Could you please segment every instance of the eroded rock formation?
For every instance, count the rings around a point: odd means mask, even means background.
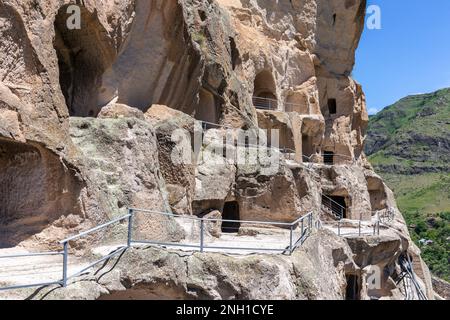
[[[370,221],[380,212],[394,209],[396,233],[385,258],[375,259],[376,254],[326,234],[316,233],[317,242],[291,258],[265,256],[240,260],[218,255],[193,255],[186,258],[163,250],[130,252],[122,258],[123,269],[129,273],[111,280],[112,285],[94,284],[95,291],[58,291],[54,297],[96,298],[110,293],[111,297],[230,298],[345,298],[346,276],[357,275],[360,282],[364,268],[374,264],[387,269],[386,286],[379,292],[358,293],[361,297],[398,298],[398,291],[392,279],[399,254],[408,251],[420,265],[422,281],[430,298],[432,294],[429,276],[417,250],[410,240],[406,226],[390,191],[369,165],[362,150],[368,119],[362,87],[349,77],[354,64],[354,55],[364,24],[366,0],[215,0],[139,0],[117,1],[85,0],[80,8],[81,30],[67,28],[71,1],[31,1],[3,0],[0,4],[0,211],[0,247],[54,248],[64,236],[125,214],[127,207],[138,207],[179,214],[220,217],[232,212],[233,219],[290,222],[312,211],[317,221],[335,219],[322,206],[323,196],[337,200],[345,209],[344,218]],[[250,165],[233,163],[214,151],[226,140],[226,150],[239,156],[242,152],[236,140],[240,130],[255,132],[266,130],[261,139],[276,148]],[[174,220],[141,219],[139,232],[146,237],[177,241],[185,236]],[[153,272],[129,267],[137,259],[170,261],[167,271],[159,270],[160,277],[147,279],[157,287],[135,285],[137,274]],[[79,248],[99,240],[117,240],[126,233],[124,225],[86,241]],[[187,264],[197,268],[175,280],[170,268]],[[270,278],[276,282],[274,292],[250,285]],[[242,279],[231,271],[235,267],[245,273],[252,269],[252,278]],[[279,165],[273,171],[270,156],[280,157]],[[321,241],[332,247],[325,250],[321,260]],[[279,135],[278,146],[272,134],[276,130]],[[175,161],[185,156],[193,162]],[[325,278],[331,281],[326,285],[319,280]],[[229,271],[220,268],[232,264]],[[208,269],[208,277],[200,277]],[[353,260],[350,250],[358,257]]]

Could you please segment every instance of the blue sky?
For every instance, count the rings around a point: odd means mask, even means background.
[[[385,107],[408,95],[431,92],[444,87],[450,87],[450,0],[368,0],[369,5],[374,4],[381,8],[381,30],[369,30],[366,26],[358,49],[353,77],[362,84],[367,98],[367,106],[370,114],[373,114]]]

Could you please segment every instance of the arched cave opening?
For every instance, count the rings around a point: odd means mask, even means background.
[[[190,115],[194,115],[198,102],[199,85],[198,79],[202,77],[204,72],[204,62],[196,48],[191,42],[195,41],[201,46],[207,46],[208,39],[203,30],[191,36],[185,21],[182,4],[176,0],[165,0],[163,1],[135,1],[134,11],[135,15],[125,40],[120,48],[120,53],[112,67],[105,72],[102,91],[99,100],[103,106],[117,97],[117,102],[139,109],[146,113],[153,104],[163,105]]]
[[[58,156],[36,144],[22,143],[0,138],[0,248],[9,248],[14,247],[32,236],[41,232],[62,216],[71,214],[80,216],[81,210],[78,199],[83,184],[75,178],[61,162]]]
[[[218,123],[218,114],[216,101],[214,95],[210,92],[202,88],[199,93],[199,104],[195,111],[195,119],[213,124]]]
[[[59,68],[60,86],[66,101],[70,116],[89,117],[93,117],[97,116],[101,108],[98,103],[98,98],[101,91],[103,74],[113,63],[116,55],[114,47],[108,37],[107,32],[103,27],[99,21],[96,12],[92,13],[80,5],[81,16],[80,20],[81,24],[81,28],[69,29],[67,22],[72,15],[67,13],[68,6],[63,6],[58,12],[54,22],[55,34],[54,45],[57,55]]]
[[[239,232],[240,226],[240,222],[233,222],[239,220],[240,220],[240,215],[239,206],[238,202],[234,201],[230,201],[232,202],[226,202],[223,209],[222,216],[224,220],[233,220],[231,221],[223,221],[222,224],[222,232],[225,233],[235,233]]]
[[[267,70],[263,70],[256,77],[254,81],[254,86],[253,103],[256,108],[272,110],[277,110],[278,106],[276,94],[276,86],[274,78],[271,72]]]

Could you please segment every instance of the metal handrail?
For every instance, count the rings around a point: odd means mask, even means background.
[[[201,220],[208,222],[229,222],[234,223],[255,224],[268,225],[289,226],[293,226],[303,219],[306,215],[301,217],[293,222],[289,223],[284,222],[268,221],[244,220],[232,220],[228,219],[208,218],[203,218],[196,216],[189,215],[185,215],[170,213],[146,209],[130,208],[133,212],[133,213],[137,212],[150,213],[167,216],[172,217],[177,217],[200,221]]]
[[[344,218],[344,211],[348,209],[335,201],[331,198],[324,194],[322,194],[322,198],[324,198],[328,201],[330,202],[330,206],[327,205],[327,203],[322,202],[322,206],[327,208],[331,210],[333,214],[335,214],[337,218],[342,219]],[[336,214],[336,210],[341,212],[338,214]]]
[[[253,95],[252,100],[253,104],[256,108],[264,110],[278,110],[278,102],[276,99],[266,98],[254,96]]]
[[[342,226],[341,226],[343,223],[342,219],[337,221],[327,221],[325,222],[321,221],[322,224],[326,225],[328,224],[337,225],[338,236],[345,236],[342,232]],[[375,223],[373,223],[372,233],[370,233],[374,236],[379,236],[380,234],[380,223],[379,221],[375,221]],[[358,229],[357,233],[360,238],[363,235],[362,228],[362,220],[357,220],[358,222]]]
[[[109,222],[98,226],[88,230],[81,233],[68,238],[63,240],[58,243],[63,244],[66,242],[72,241],[79,238],[83,237],[94,232],[105,228],[113,224],[126,219],[127,218],[128,218],[132,215],[128,214],[127,215],[120,217]]]
[[[20,254],[6,255],[2,255],[1,254],[0,259],[7,259],[14,258],[27,257],[46,256],[50,256],[61,255],[64,253],[62,252],[38,252],[36,253],[26,253]]]
[[[350,156],[345,155],[341,154],[333,154],[333,158],[336,157],[341,157],[352,161],[352,163],[354,163],[358,160],[357,159]],[[324,155],[323,151],[320,155],[316,154],[314,154],[310,156],[302,155],[303,159],[306,160],[308,161],[306,162],[311,162],[312,158],[316,156],[320,156],[323,157]],[[335,165],[334,162],[333,165]]]
[[[322,194],[322,197],[326,198],[328,200],[332,203],[333,203],[339,207],[343,209],[347,209],[346,208],[337,202],[335,201],[330,197],[324,194]]]
[[[63,257],[62,274],[62,279],[57,281],[49,282],[37,283],[26,285],[17,285],[0,288],[0,291],[11,290],[34,287],[41,287],[53,285],[59,285],[66,288],[69,279],[79,276],[93,267],[125,251],[134,244],[144,243],[163,246],[181,246],[195,248],[199,248],[202,253],[206,249],[237,250],[277,251],[283,253],[287,252],[291,254],[304,241],[311,231],[313,227],[313,215],[312,211],[290,223],[285,222],[269,221],[233,220],[226,219],[204,218],[193,216],[182,215],[145,209],[129,208],[128,214],[60,241],[59,243],[63,245],[63,252],[49,252],[22,254],[15,254],[0,256],[0,259],[25,257],[32,256],[60,255]],[[289,244],[286,249],[255,248],[243,247],[207,246],[204,245],[205,231],[205,222],[227,222],[245,224],[255,224],[288,227],[290,231],[289,240]],[[200,244],[196,245],[167,243],[151,241],[133,240],[133,225],[134,215],[138,212],[150,213],[172,217],[180,217],[200,221],[201,225]],[[69,242],[76,240],[108,227],[123,220],[128,220],[128,226],[127,245],[119,247],[111,253],[99,259],[85,267],[81,270],[69,275],[68,270]],[[299,239],[294,239],[294,235],[295,227],[301,224],[301,235]]]
[[[194,120],[202,124],[202,129],[204,130],[208,130],[207,126],[211,126],[213,127],[227,129],[232,130],[236,130],[240,128],[236,128],[228,126],[215,123],[201,120]]]
[[[255,107],[260,109],[267,110],[279,110],[278,106],[279,104],[277,99],[268,98],[253,96],[252,98],[253,104]],[[294,112],[292,111],[287,111],[287,107],[303,106],[301,105],[303,104],[288,102],[284,102],[283,104],[285,107],[285,111],[288,112]]]
[[[409,277],[410,280],[413,284],[417,294],[419,300],[428,300],[426,295],[422,290],[416,278],[412,262],[408,253],[405,258],[402,254],[399,259],[399,263],[405,275]],[[406,297],[408,300],[408,292],[405,293],[407,293]]]
[[[141,240],[132,240],[133,243],[140,243],[158,245],[181,247],[197,248],[203,253],[205,249],[242,250],[251,250],[258,251],[263,248],[235,247],[227,247],[223,246],[219,247],[215,246],[205,245],[205,223],[212,222],[226,222],[242,224],[265,225],[289,227],[290,234],[289,236],[290,242],[286,249],[263,249],[263,251],[273,251],[288,252],[291,254],[297,248],[296,244],[299,240],[294,242],[294,228],[301,223],[302,236],[300,238],[304,237],[303,233],[305,229],[305,222],[307,219],[307,230],[311,230],[313,226],[313,214],[311,212],[301,217],[290,223],[271,221],[233,220],[228,219],[206,218],[202,218],[195,216],[176,214],[145,209],[131,208],[133,214],[138,212],[161,215],[176,218],[182,218],[200,222],[200,241],[197,245],[178,243],[171,243],[155,241]]]
[[[123,251],[124,248],[128,248],[131,246],[131,242],[132,220],[133,216],[132,211],[129,210],[129,213],[126,215],[115,219],[109,222],[90,229],[73,236],[59,242],[63,245],[63,275],[62,279],[59,284],[66,288],[68,280],[79,275],[87,270],[104,261],[107,260]],[[68,254],[69,256],[68,248],[69,242],[80,238],[88,235],[95,232],[103,229],[109,226],[124,220],[128,219],[128,237],[127,246],[118,249],[117,251],[102,258],[89,265],[82,270],[72,275],[68,275]]]
[[[26,253],[20,254],[4,255],[0,256],[0,259],[5,259],[18,258],[29,257],[46,256],[50,256],[63,255],[63,252],[38,252],[36,253]],[[26,285],[17,285],[4,287],[0,287],[0,291],[13,290],[22,289],[32,287],[37,287],[48,286],[57,284],[61,284],[61,281],[52,281],[50,282],[46,282],[34,283]]]

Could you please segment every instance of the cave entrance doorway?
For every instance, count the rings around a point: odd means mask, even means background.
[[[314,151],[313,140],[311,136],[303,134],[302,137],[302,149],[303,161],[306,162],[311,162],[311,157],[314,153]]]
[[[278,110],[278,104],[276,94],[276,86],[274,78],[272,74],[268,70],[264,70],[257,75],[254,82],[254,86],[253,103],[255,107],[259,109],[272,110]]]
[[[60,86],[66,102],[70,116],[87,117],[94,117],[98,115],[102,106],[98,106],[98,98],[102,90],[102,77],[104,73],[113,63],[116,55],[114,47],[108,37],[107,32],[103,27],[98,19],[97,14],[89,12],[85,7],[80,6],[81,14],[81,28],[77,29],[68,29],[67,22],[71,15],[67,13],[68,4],[59,10],[54,23],[55,32],[54,47],[56,51],[58,60]]]
[[[37,144],[21,143],[7,139],[0,138],[0,248],[14,248],[22,242],[43,231],[62,216],[71,214],[76,215],[81,215],[81,210],[79,200],[82,185],[60,160],[58,156]]]
[[[233,220],[231,221],[223,221],[222,224],[222,232],[225,233],[238,233],[240,228],[240,222],[236,222],[241,219],[240,218],[239,206],[238,202],[234,201],[230,201],[232,202],[227,202],[225,203],[222,215],[223,220]]]
[[[346,292],[346,300],[360,300],[360,290],[359,277],[355,275],[347,275],[346,278],[347,283]]]
[[[333,214],[337,217],[344,219],[348,218],[348,210],[347,205],[346,198],[341,196],[323,195],[322,198],[322,206],[326,208]]]
[[[330,151],[324,151],[323,156],[323,163],[326,165],[333,165],[334,163],[334,159],[335,155],[334,152]]]
[[[333,115],[337,113],[337,103],[336,99],[332,98],[334,99],[328,99],[328,110],[330,115]]]

